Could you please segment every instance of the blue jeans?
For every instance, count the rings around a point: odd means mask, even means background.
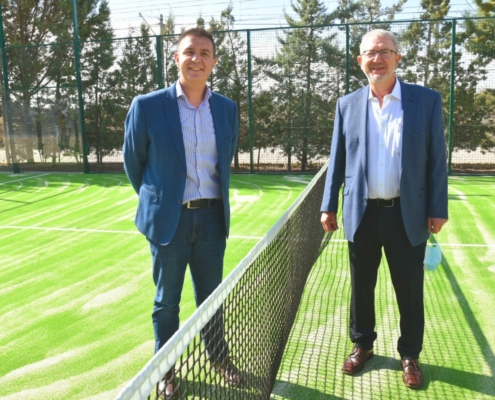
[[[193,209],[182,208],[180,219],[177,229],[170,243],[166,245],[161,245],[148,239],[152,255],[153,275],[156,291],[152,316],[155,338],[155,353],[159,350],[173,335],[179,328],[180,299],[187,265],[190,267],[196,304],[198,306],[215,290],[222,280],[224,255],[226,246],[226,240],[223,205],[221,201],[207,208]],[[221,308],[202,330],[202,337],[208,353],[213,361],[226,357],[227,347],[224,340],[222,311]]]

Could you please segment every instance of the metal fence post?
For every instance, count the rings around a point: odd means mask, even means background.
[[[348,94],[350,89],[350,27],[348,23],[346,25],[346,86],[345,93]]]
[[[456,55],[455,51],[456,45],[456,26],[457,20],[453,19],[452,31],[451,58],[451,73],[450,86],[449,119],[448,149],[449,150],[448,159],[448,174],[451,175],[452,158],[453,144],[454,115],[455,93],[455,69]]]
[[[90,173],[90,170],[88,160],[88,145],[86,137],[84,104],[82,83],[81,76],[80,53],[80,46],[78,28],[78,20],[77,11],[76,0],[72,0],[74,35],[74,52],[75,56],[76,78],[78,94],[78,100],[79,114],[81,133],[82,146],[83,154],[83,161],[84,173]]]
[[[157,64],[157,71],[158,89],[163,89],[164,87],[163,72],[163,40],[162,36],[156,36],[156,42]]]
[[[10,98],[10,92],[8,74],[8,67],[4,33],[3,22],[3,8],[0,3],[0,49],[2,56],[2,66],[4,89],[6,111],[5,113],[6,115],[9,133],[10,150],[10,154],[12,162],[13,173],[20,173],[19,165],[14,158],[16,153],[15,148],[15,143],[13,139],[14,132],[12,118],[12,110]]]
[[[252,97],[252,82],[251,43],[251,39],[250,30],[247,30],[247,50],[248,66],[247,64],[248,72],[248,110],[249,132],[249,137],[250,159],[250,173],[254,175],[254,156],[253,152],[254,134],[253,108]]]

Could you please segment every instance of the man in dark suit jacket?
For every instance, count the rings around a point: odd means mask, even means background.
[[[422,348],[424,327],[423,282],[423,264],[426,243],[431,233],[438,233],[447,221],[447,175],[446,154],[440,94],[424,87],[403,83],[396,78],[395,70],[401,58],[395,36],[386,30],[374,30],[363,36],[358,61],[368,79],[369,85],[339,99],[337,103],[329,164],[321,210],[321,222],[326,231],[338,230],[337,213],[340,190],[343,183],[343,220],[345,236],[348,241],[352,288],[350,318],[350,337],[355,346],[343,365],[343,372],[350,375],[356,374],[373,355],[373,343],[377,335],[375,331],[374,292],[383,249],[387,259],[400,313],[400,336],[397,349],[401,357],[404,384],[412,389],[422,387],[423,375],[418,360]]]
[[[137,227],[149,241],[152,255],[154,280],[156,292],[152,317],[157,352],[179,328],[179,306],[186,268],[189,264],[193,282],[196,302],[198,306],[212,293],[222,280],[224,255],[230,224],[229,189],[230,168],[238,139],[238,111],[233,101],[210,91],[206,83],[216,62],[214,41],[210,33],[201,28],[194,28],[183,33],[179,39],[178,49],[174,56],[180,73],[179,81],[168,88],[136,97],[133,101],[125,121],[124,164],[126,173],[140,200],[135,221]],[[203,331],[216,331],[215,339],[204,334],[203,339],[214,367],[230,385],[240,384],[240,374],[228,357],[228,350],[223,338],[223,323],[220,315],[213,330],[208,324]],[[166,396],[171,397],[175,388],[174,369],[165,376]]]

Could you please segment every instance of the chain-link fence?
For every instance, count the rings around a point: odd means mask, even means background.
[[[441,92],[443,101],[446,141],[449,151],[449,170],[453,173],[495,172],[495,46],[492,39],[495,28],[495,17],[349,24],[214,32],[218,63],[208,83],[212,89],[234,100],[238,104],[240,137],[233,170],[239,172],[316,172],[328,158],[336,102],[339,97],[366,84],[366,79],[356,61],[362,36],[372,28],[386,28],[397,34],[402,58],[396,74],[405,81],[426,86]],[[0,47],[2,58],[2,124],[0,132],[0,169],[18,172],[32,170],[98,172],[123,172],[122,146],[125,115],[134,96],[168,86],[178,79],[178,71],[173,59],[178,37],[174,35],[139,37],[49,44],[16,46],[6,43],[1,36]]]

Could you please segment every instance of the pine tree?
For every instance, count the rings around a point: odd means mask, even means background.
[[[480,148],[482,152],[493,151],[495,147],[495,120],[493,113],[495,90],[487,88],[490,79],[487,67],[495,61],[495,22],[491,17],[495,16],[495,2],[482,2],[478,0],[474,2],[479,7],[473,15],[482,19],[466,19],[458,29],[456,40],[457,48],[463,48],[456,56],[456,77],[454,127],[454,149],[466,149],[471,152]],[[462,79],[458,80],[459,68],[466,71]],[[467,12],[466,17],[473,16]],[[462,57],[464,62],[460,62]]]
[[[210,87],[222,94],[230,98],[236,103],[238,111],[239,133],[238,145],[234,159],[234,164],[235,168],[239,168],[239,151],[249,151],[249,135],[247,115],[247,102],[248,96],[247,89],[248,85],[247,64],[247,52],[246,43],[238,32],[234,31],[235,23],[235,19],[232,13],[234,8],[230,4],[226,9],[221,12],[220,22],[218,24],[214,19],[210,23],[210,30],[222,30],[222,32],[215,35],[216,45],[216,55],[218,62],[214,72],[210,78]]]
[[[162,28],[161,32],[163,44],[163,56],[164,84],[166,88],[178,80],[178,76],[179,72],[174,59],[174,55],[177,49],[178,41],[178,37],[175,33],[175,22],[173,14],[170,13]]]
[[[23,133],[25,140],[17,142],[17,151],[13,156],[19,160],[34,161],[34,149],[39,150],[41,156],[55,156],[67,146],[68,125],[78,126],[75,101],[76,95],[73,45],[72,6],[71,1],[51,0],[4,0],[2,4],[6,44],[10,49],[7,54],[9,63],[9,84],[12,89],[11,96],[14,112],[14,135]],[[91,31],[97,6],[100,0],[77,0],[77,9],[80,30],[83,34]]]
[[[327,142],[330,122],[328,118],[329,102],[333,95],[325,81],[325,69],[323,65],[330,60],[326,51],[332,48],[330,44],[332,38],[324,35],[326,29],[321,25],[327,25],[340,15],[341,10],[328,14],[324,5],[320,0],[299,0],[291,5],[299,19],[294,19],[286,13],[285,18],[287,22],[293,29],[284,31],[285,37],[279,37],[281,49],[273,60],[258,60],[267,67],[267,74],[278,83],[274,89],[277,106],[278,121],[274,122],[275,126],[285,126],[280,132],[278,144],[287,158],[288,170],[292,169],[291,157],[296,156],[301,164],[301,170],[304,171],[309,167],[309,159],[319,155]]]
[[[54,71],[63,71],[71,52],[68,45],[57,45],[47,46],[46,43],[67,40],[73,28],[66,21],[72,21],[72,10],[66,3],[58,0],[4,0],[2,4],[5,36],[7,46],[12,49],[7,52],[9,75],[9,84],[12,90],[11,97],[13,106],[14,134],[23,134],[25,140],[17,143],[15,158],[34,162],[34,149],[42,149],[45,132],[40,128],[41,114],[49,114],[54,106],[54,100],[50,92],[45,89],[53,84],[55,79]],[[88,4],[89,8],[94,1],[90,0]]]
[[[84,92],[86,127],[86,136],[90,152],[96,156],[97,164],[100,168],[104,156],[110,154],[120,147],[122,140],[118,132],[114,130],[115,124],[114,118],[116,114],[117,106],[115,98],[111,96],[110,77],[110,68],[114,65],[115,57],[114,53],[113,30],[110,23],[110,12],[107,0],[102,0],[97,11],[93,17],[93,28],[89,33],[88,40],[82,43],[81,59],[82,63],[82,75]]]

